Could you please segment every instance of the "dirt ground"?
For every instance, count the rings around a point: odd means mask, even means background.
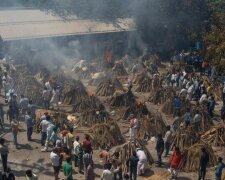
[[[9,123],[5,117],[5,129],[1,136],[5,138],[9,147],[9,154],[8,161],[9,165],[15,174],[17,180],[25,180],[25,171],[28,169],[32,169],[39,177],[39,179],[48,180],[53,180],[53,169],[49,157],[50,152],[41,152],[40,138],[40,134],[34,133],[32,137],[32,141],[28,142],[26,138],[25,124],[23,122],[19,123],[22,130],[18,135],[19,149],[15,149],[12,140],[12,134],[10,130]],[[161,168],[155,167],[155,164],[147,171],[146,176],[142,177],[138,177],[138,180],[166,180],[170,178],[170,175],[167,169],[168,167],[169,158],[163,158],[163,162],[166,164]],[[100,179],[100,177],[103,167],[102,161],[98,157],[100,150],[94,150],[94,157],[96,179]],[[197,173],[191,173],[179,172],[179,180],[197,180],[198,178]],[[121,129],[121,131],[125,138],[128,137],[127,134],[129,126],[127,122],[123,121],[118,121],[119,125]],[[107,98],[100,97],[100,99],[104,104],[109,112],[115,110],[117,113],[114,118],[117,119],[120,117],[120,110],[110,108],[107,103]],[[155,160],[156,160],[155,142],[149,141],[147,145],[146,145]],[[207,172],[206,180],[214,180],[214,168],[209,168]],[[159,111],[161,107],[150,103],[146,103],[148,108],[149,109],[154,112]],[[138,97],[147,102],[148,94],[146,93],[133,93]],[[83,128],[78,128],[74,134],[84,137],[83,136],[87,129]],[[168,124],[172,124],[173,120],[172,117],[162,114],[164,121]],[[219,148],[214,149],[216,154],[220,155],[225,156],[225,149]],[[87,81],[82,81],[88,90],[94,92],[95,87],[87,87]],[[77,180],[82,180],[83,176],[79,174],[75,174],[73,177]],[[60,172],[60,179],[63,179],[63,174],[64,173]],[[4,99],[0,97],[0,101],[3,103]],[[2,165],[0,162],[0,170]],[[6,110],[6,105],[3,109]],[[219,108],[217,106],[217,111]]]

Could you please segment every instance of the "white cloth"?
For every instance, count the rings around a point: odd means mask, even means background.
[[[103,170],[103,172],[101,176],[101,180],[113,180],[114,179],[114,175],[113,172],[109,171],[111,170],[105,169],[107,170]]]
[[[46,120],[42,120],[40,124],[41,128],[42,133],[43,132],[47,132],[47,129],[50,122]]]
[[[53,103],[54,103],[58,104],[60,95],[59,90],[53,90],[53,94],[50,102]]]
[[[135,127],[130,127],[129,134],[130,134],[130,138],[131,140],[135,140],[137,135],[137,128]]]
[[[204,101],[208,101],[207,96],[206,94],[203,94],[200,99],[199,102],[201,105]]]
[[[60,164],[60,158],[56,153],[52,152],[50,154],[50,158],[53,166],[58,167]]]
[[[76,156],[78,156],[78,148],[77,148],[80,143],[78,141],[74,141],[73,146],[73,151]]]
[[[137,171],[138,176],[139,175],[144,174],[145,169],[147,160],[147,157],[144,151],[142,150],[138,150],[137,152],[137,156],[139,160],[138,162]]]
[[[164,138],[164,142],[170,143],[172,139],[172,133],[169,129],[169,131],[167,131]]]
[[[45,85],[46,88],[51,91],[52,89],[50,82],[46,82]]]

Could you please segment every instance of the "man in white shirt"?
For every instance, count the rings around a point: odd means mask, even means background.
[[[142,149],[138,148],[137,149],[137,153],[136,153],[139,160],[138,162],[137,169],[137,175],[143,175],[145,172],[147,160],[147,157],[145,153]]]
[[[73,153],[75,157],[73,158],[75,158],[75,162],[73,163],[75,163],[75,167],[77,167],[78,163],[77,165],[78,157],[78,151],[79,153],[78,148],[80,144],[79,142],[79,138],[80,140],[79,136],[76,136],[75,140],[73,144]]]
[[[40,124],[41,132],[41,145],[44,146],[45,144],[45,143],[47,136],[47,129],[50,122],[49,123],[50,119],[50,116],[48,115],[47,114],[46,119],[42,120]]]
[[[101,176],[101,180],[113,180],[114,179],[114,175],[113,172],[110,171],[111,167],[111,164],[106,164],[104,168],[105,168],[103,171],[102,175]]]
[[[43,91],[42,96],[44,104],[44,108],[47,109],[49,109],[50,105],[51,95],[51,90],[49,90],[45,87]]]
[[[58,154],[57,149],[52,149],[54,150],[50,153],[50,157],[54,171],[55,180],[58,180],[58,177],[60,169],[60,158]]]

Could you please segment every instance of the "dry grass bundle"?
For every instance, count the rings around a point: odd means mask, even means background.
[[[64,86],[64,88],[62,92],[63,96],[63,103],[69,105],[73,105],[77,103],[81,99],[88,96],[88,94],[85,87],[84,86],[81,81],[71,80],[70,83],[66,82]]]
[[[15,91],[19,97],[22,93],[24,95],[33,101],[33,103],[37,104],[38,105],[42,105],[42,99],[40,98],[42,95],[43,86],[41,85],[31,73],[27,67],[28,66],[22,65],[19,65],[15,66],[15,71],[13,71],[12,76],[12,77],[15,81],[14,82],[14,87]]]
[[[97,124],[91,127],[90,131],[89,129],[89,134],[92,140],[95,147],[99,147],[104,148],[108,146],[109,147],[116,146],[124,143],[125,141],[125,140],[122,135],[119,127],[117,123],[115,122],[109,122],[107,123],[103,123]]]
[[[120,90],[118,91],[123,91],[123,89],[122,85],[119,80],[115,78],[116,79],[105,79],[101,82],[98,85],[96,91],[96,95],[101,96],[111,96],[113,95],[115,91]]]
[[[184,155],[183,162],[182,160],[181,167],[182,169],[187,172],[192,172],[197,171],[199,170],[199,166],[201,155],[201,148],[206,148],[206,151],[209,155],[209,160],[208,167],[212,167],[216,165],[217,162],[216,157],[211,147],[205,144],[201,143],[202,144],[195,144],[188,148]]]
[[[172,141],[171,145],[171,149],[176,148],[174,147],[179,147],[181,151],[182,151],[187,148],[198,142],[199,142],[200,139],[199,134],[199,133],[195,131],[196,130],[191,127],[190,127],[186,129],[179,129],[177,130],[175,135]]]
[[[117,62],[116,64],[115,62],[114,68],[113,66],[112,70],[114,74],[114,75],[119,76],[124,76],[128,75],[128,74],[122,62]]]
[[[105,123],[109,121],[110,119],[108,112],[102,109],[94,109],[90,110],[83,112],[79,115],[78,122],[77,124],[80,126],[85,126],[90,127],[96,124],[101,123]]]
[[[110,100],[110,105],[114,107],[129,106],[132,104],[133,104],[137,101],[135,101],[135,97],[132,92],[129,92],[129,91],[125,93],[119,93],[115,92],[113,96]]]
[[[206,143],[211,145],[220,146],[224,146],[225,144],[225,124],[223,123],[221,123],[219,124],[214,127],[213,127],[207,131],[201,136],[201,140]]]
[[[138,141],[137,139],[136,144],[129,142],[126,143],[117,148],[115,153],[119,153],[119,159],[118,157],[119,162],[122,162],[122,171],[124,172],[128,172],[128,169],[126,163],[133,154],[134,150],[135,152],[137,148],[141,148],[143,151],[144,149],[144,151],[146,155],[148,160],[148,164],[150,165],[154,163],[154,161],[150,153],[145,146],[139,139]]]
[[[141,122],[140,129],[138,132],[138,137],[141,139],[145,139],[147,135],[148,137],[157,136],[160,132],[163,135],[165,135],[167,129],[166,128],[166,124],[163,119],[160,113],[155,113],[157,114],[149,114],[147,117],[143,117]]]

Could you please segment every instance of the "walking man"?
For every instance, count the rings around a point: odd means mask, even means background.
[[[13,118],[12,125],[11,123],[13,138],[14,144],[16,147],[16,149],[18,144],[17,140],[17,136],[19,127],[17,126],[19,126],[18,122],[14,119]]]
[[[170,148],[172,137],[172,133],[170,129],[171,129],[170,126],[167,126],[167,131],[164,138],[165,146],[165,151],[166,149],[165,153],[165,157],[167,157],[169,154]]]
[[[162,138],[162,134],[159,134],[158,137],[157,141],[156,148],[158,159],[158,167],[161,167],[162,163],[162,156],[164,149],[164,140]]]
[[[199,175],[199,180],[203,179],[204,180],[205,178],[207,165],[209,161],[209,154],[207,153],[205,148],[204,147],[201,149],[202,153],[200,160]]]

